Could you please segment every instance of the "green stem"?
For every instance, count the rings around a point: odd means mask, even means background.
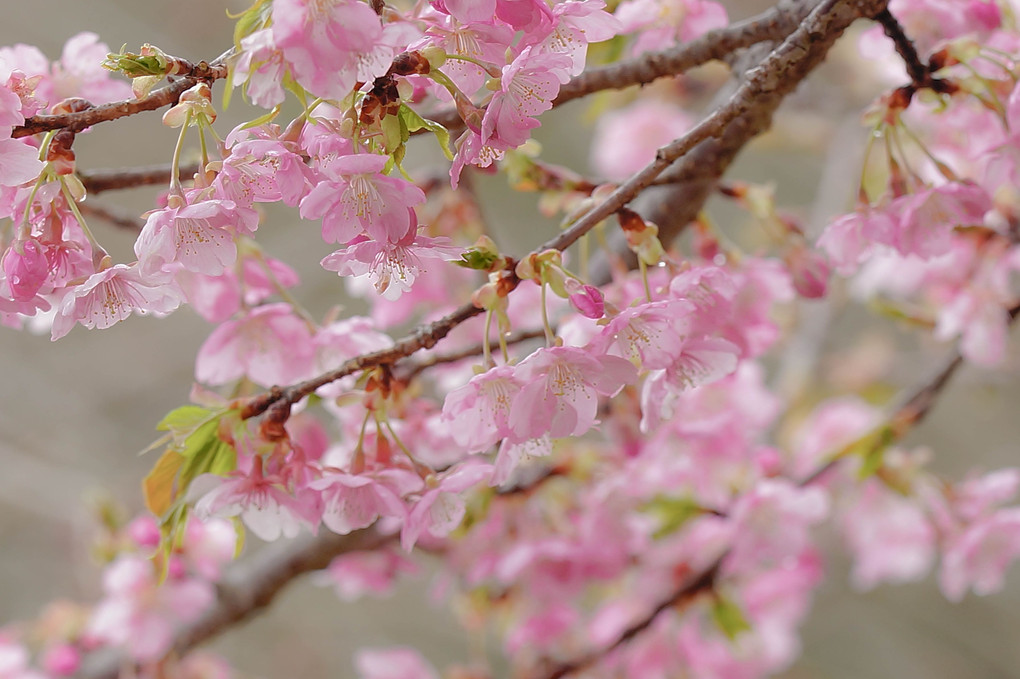
[[[179,176],[180,158],[186,133],[192,119],[192,114],[188,112],[180,133],[174,150],[171,167],[170,192],[183,196],[184,191]]]
[[[304,320],[313,334],[318,330],[318,324],[314,318],[280,282],[272,271],[261,250],[255,250],[254,255],[265,272],[277,294]]]
[[[415,472],[424,480],[433,470],[418,461],[402,441],[393,428],[388,418],[384,418],[381,422],[385,426],[393,440],[411,463]],[[376,416],[376,422],[379,426],[380,420]]]
[[[69,208],[72,212],[90,243],[95,247],[105,252],[90,230],[73,197],[63,177],[59,177],[59,181],[61,185],[61,189]]]
[[[490,332],[493,313],[491,309],[487,309],[485,317],[485,325],[483,339],[483,365],[486,370],[495,365],[491,355],[490,344]]]
[[[639,257],[638,261],[639,263],[639,268],[642,279],[647,301],[651,304],[652,300],[652,295],[648,278],[648,269],[644,260]]]
[[[555,337],[549,321],[546,301],[547,295],[547,287],[545,283],[541,283],[541,309],[545,336],[547,347],[551,347],[555,345]]]

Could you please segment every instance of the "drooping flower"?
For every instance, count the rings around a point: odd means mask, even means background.
[[[521,391],[514,399],[511,409],[509,423],[518,439],[536,439],[547,435],[554,438],[581,435],[595,424],[599,397],[613,395],[624,385],[636,381],[636,370],[628,360],[609,355],[595,356],[582,349],[571,347],[551,347],[537,350],[516,367],[514,376],[524,384]]]
[[[166,280],[173,271],[175,263],[187,271],[215,276],[234,264],[237,254],[235,238],[240,235],[250,235],[258,227],[258,215],[254,210],[237,206],[233,201],[214,199],[197,201],[180,207],[168,207],[150,214],[135,243],[135,250],[142,274],[155,280]]]
[[[463,249],[452,245],[447,237],[430,238],[422,235],[415,230],[410,230],[397,242],[372,240],[361,237],[357,238],[346,247],[325,257],[320,264],[327,270],[336,272],[342,276],[367,276],[378,293],[388,300],[396,300],[404,293],[410,291],[416,279],[425,269],[424,259],[449,261],[458,258]]]
[[[195,479],[189,488],[189,496],[198,498],[194,505],[195,515],[204,520],[214,517],[226,518],[239,516],[247,528],[264,541],[274,541],[282,537],[292,538],[297,536],[303,527],[314,529],[318,522],[318,516],[312,508],[302,503],[290,493],[277,475],[263,475],[261,460],[257,460],[250,474],[237,473],[227,478],[210,475],[202,475]]]
[[[508,65],[503,68],[500,90],[496,92],[486,109],[481,128],[481,141],[488,145],[493,138],[510,147],[520,146],[529,138],[530,130],[541,125],[535,117],[550,109],[561,85],[567,82],[572,65],[570,58],[558,53],[532,54],[532,47],[527,47]]]
[[[417,227],[417,220],[413,214],[414,205],[424,202],[425,196],[421,189],[402,179],[381,174],[388,157],[372,154],[354,154],[338,158],[329,163],[324,170],[330,178],[319,183],[301,202],[300,213],[306,219],[323,218],[322,237],[328,243],[348,243],[363,232],[376,241],[398,242]]]
[[[52,339],[56,340],[67,334],[76,322],[87,328],[105,329],[135,313],[169,313],[178,307],[181,301],[179,292],[172,286],[163,283],[153,284],[141,276],[137,264],[132,265],[118,264],[92,275],[82,284],[69,289],[59,305],[52,329]]]

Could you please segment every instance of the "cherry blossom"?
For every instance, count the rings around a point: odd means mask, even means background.
[[[59,305],[52,329],[52,339],[56,340],[67,334],[76,322],[89,329],[105,329],[135,313],[144,314],[149,313],[166,314],[177,308],[181,302],[179,293],[162,282],[153,284],[143,277],[137,265],[118,264],[90,276],[83,284],[68,290]]]
[[[417,225],[413,212],[414,205],[425,201],[424,192],[405,180],[380,174],[387,162],[385,155],[357,154],[338,158],[327,165],[325,171],[330,178],[320,182],[301,202],[302,218],[323,218],[322,235],[326,242],[348,243],[363,232],[374,240],[398,242],[409,233],[413,233]]]
[[[310,330],[305,322],[294,315],[289,305],[279,303],[260,306],[248,312],[238,319],[225,322],[214,331],[201,347],[196,362],[196,379],[211,384],[224,384],[246,376],[254,382],[267,386],[290,383],[309,375],[314,365],[315,351]]]
[[[553,437],[576,436],[585,432],[595,424],[599,395],[608,396],[615,394],[622,386],[635,380],[635,369],[628,361],[611,355],[594,356],[580,349],[568,347],[555,347],[536,351],[517,366],[513,375],[523,383],[520,393],[514,398],[508,422],[517,437],[523,439],[540,438],[546,435]]]

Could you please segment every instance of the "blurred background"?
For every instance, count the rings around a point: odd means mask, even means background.
[[[94,600],[98,595],[98,571],[89,553],[96,533],[95,505],[113,497],[131,513],[142,511],[140,481],[156,458],[137,454],[155,438],[154,426],[167,411],[187,401],[196,352],[212,328],[186,308],[163,320],[135,317],[100,333],[77,328],[61,341],[0,328],[0,592],[0,625],[37,616],[54,599]],[[866,679],[873,677],[1019,677],[1020,579],[1014,574],[1004,595],[986,599],[970,596],[961,604],[946,603],[933,580],[860,594],[850,590],[847,564],[834,548],[827,578],[804,628],[802,659],[784,675],[791,678]],[[468,644],[449,614],[430,604],[422,583],[405,584],[392,599],[344,605],[307,578],[287,591],[266,615],[215,642],[245,677],[349,676],[352,650],[363,645],[414,644],[437,664],[468,659]],[[783,107],[774,130],[749,148],[729,177],[777,184],[782,207],[796,206],[817,234],[825,219],[849,206],[858,171],[862,132],[856,122],[861,103],[878,92],[874,85],[852,79],[845,64],[857,51],[851,40]],[[150,3],[121,0],[37,0],[6,13],[0,28],[0,44],[31,43],[56,60],[66,39],[83,30],[96,32],[114,51],[124,44],[134,51],[145,41],[192,60],[213,58],[230,45],[233,23],[223,10],[242,11],[245,3],[196,0]],[[958,476],[973,468],[989,469],[1018,464],[1016,361],[994,374],[966,369],[956,377],[927,422],[908,442],[933,448],[936,469]],[[837,367],[849,347],[868,342],[893,384],[912,385],[934,365],[946,347],[918,346],[918,338],[854,310],[833,317],[819,370]],[[94,169],[168,162],[176,136],[151,113],[100,126],[75,142],[80,169]],[[341,301],[339,279],[316,265],[332,248],[311,237],[292,211],[273,212],[258,234],[268,252],[299,269],[303,277],[302,300],[318,313]],[[581,101],[547,115],[538,134],[550,160],[585,169],[591,132]],[[486,214],[503,233],[523,233],[530,244],[545,238],[533,232],[542,223],[530,197],[510,198],[502,178],[480,181]],[[153,188],[100,195],[99,201],[137,215],[152,207]],[[99,223],[100,236],[123,259],[129,257],[133,234]],[[247,111],[237,96],[216,126],[223,136]],[[763,4],[726,2],[732,18],[759,12]],[[830,309],[816,302],[789,323],[809,323]],[[747,218],[717,206],[719,220],[731,218],[736,232]]]

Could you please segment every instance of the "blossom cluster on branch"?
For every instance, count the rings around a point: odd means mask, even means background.
[[[1005,469],[948,481],[929,469],[930,450],[901,445],[963,361],[988,369],[1008,361],[1008,328],[1020,309],[1013,273],[1020,268],[1020,30],[1007,0],[789,0],[753,19],[733,24],[714,0],[432,0],[415,4],[341,0],[258,0],[238,18],[232,49],[209,62],[173,57],[153,45],[113,54],[91,33],[72,37],[56,64],[28,45],[0,49],[0,322],[13,329],[48,330],[53,339],[187,306],[215,326],[197,354],[191,399],[159,422],[161,453],[142,484],[150,516],[106,524],[102,601],[53,613],[39,636],[16,624],[0,632],[0,679],[82,676],[222,677],[231,675],[227,661],[193,647],[265,606],[290,579],[324,566],[341,599],[386,594],[398,579],[419,576],[421,557],[435,560],[468,634],[496,635],[516,677],[764,677],[787,668],[801,652],[798,631],[826,569],[816,526],[835,525],[853,560],[852,583],[862,589],[936,575],[946,598],[997,592],[1020,549],[1020,469]],[[815,241],[801,220],[778,209],[770,187],[718,180],[729,162],[858,18],[875,22],[859,39],[887,90],[864,112],[868,146],[853,211],[833,219]],[[826,299],[835,286],[956,347],[948,363],[890,411],[851,393],[796,402],[771,385],[767,359],[796,331],[779,319],[806,300]],[[303,221],[292,237],[319,239],[337,249],[320,262],[349,293],[370,301],[367,316],[318,315],[302,306],[299,273],[258,243],[268,221],[262,204],[283,204]],[[80,172],[73,141],[94,126],[166,106],[162,124],[181,130],[166,167]],[[568,99],[668,78],[673,86],[622,94],[598,122],[592,141],[593,177],[545,162],[531,136],[542,114]],[[539,193],[543,210],[562,217],[562,230],[528,253],[507,253],[485,221],[471,182],[479,172],[506,174],[515,190]],[[768,233],[768,247],[743,250],[694,203],[680,226],[657,225],[645,200],[653,185],[669,200],[694,185],[713,185]],[[131,260],[114,261],[90,221],[89,193],[163,182],[168,186],[141,221]],[[364,649],[354,661],[363,679],[495,676],[484,658],[441,672],[411,648]],[[684,72],[714,59],[728,63],[736,82],[701,114]],[[268,112],[220,136],[213,90],[221,85]],[[449,163],[440,175],[409,171],[422,135],[432,136]],[[268,542],[299,537],[267,557],[229,566],[246,533]],[[691,231],[690,242],[673,243],[677,227]]]

